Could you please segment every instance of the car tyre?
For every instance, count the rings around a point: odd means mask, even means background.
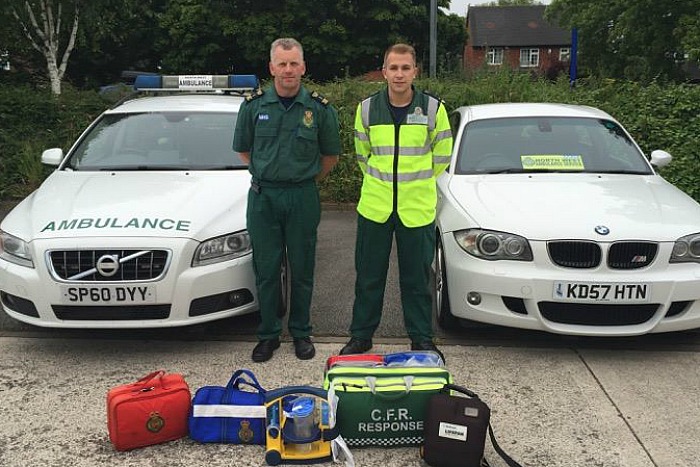
[[[434,290],[435,294],[437,322],[440,327],[445,330],[453,329],[459,324],[459,320],[453,315],[450,308],[444,251],[441,241],[438,241],[436,248],[436,265],[434,277]]]

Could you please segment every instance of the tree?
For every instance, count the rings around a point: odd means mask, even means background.
[[[276,4],[251,0],[240,0],[235,3],[235,13],[223,21],[223,30],[236,52],[237,60],[250,65],[253,71],[266,76],[269,57],[269,48],[272,41],[279,37],[293,37],[300,41],[304,47],[308,74],[314,78],[323,80],[346,74],[345,65],[353,66],[349,44],[354,43],[357,50],[357,56],[362,56],[365,49],[361,38],[354,38],[352,31],[352,21],[362,22],[356,15],[358,0],[335,1],[331,0],[318,0],[311,4],[304,0],[284,0]]]
[[[258,72],[266,73],[270,43],[278,37],[291,36],[299,40],[304,46],[308,72],[314,79],[325,80],[347,75],[357,75],[380,68],[384,51],[388,45],[401,41],[413,44],[417,48],[419,59],[428,48],[429,20],[428,2],[424,0],[315,0],[311,6],[307,0],[284,0],[275,5],[255,0],[239,0],[234,2],[238,15],[227,18],[222,24],[224,32],[242,56],[243,61],[253,65]],[[438,28],[439,51],[448,50],[453,54],[461,56],[464,40],[464,25],[456,14],[449,28]],[[444,12],[438,11],[438,23],[443,25]],[[450,0],[438,0],[438,6],[447,7]],[[450,34],[446,37],[442,34],[446,32]]]
[[[162,32],[156,46],[162,57],[162,71],[169,73],[192,73],[223,74],[232,72],[233,66],[231,53],[234,49],[228,45],[229,41],[221,32],[223,18],[234,13],[230,3],[225,1],[177,0],[170,0],[165,10],[158,15],[158,25]]]
[[[437,52],[438,60],[437,64],[438,72],[457,72],[461,73],[463,70],[463,64],[462,60],[464,51],[464,46],[466,39],[466,25],[465,18],[455,14],[445,15],[446,16],[438,15],[438,35]]]
[[[38,53],[15,49],[14,42],[34,44],[37,51],[53,50],[48,59],[41,54],[44,63],[56,63],[56,67],[46,67],[60,87],[62,77],[83,88],[116,82],[122,70],[161,71],[165,73],[255,73],[266,77],[270,43],[278,37],[289,36],[297,38],[304,46],[309,77],[321,81],[349,75],[358,75],[380,68],[384,50],[390,44],[401,41],[413,44],[417,49],[419,60],[427,56],[429,33],[428,2],[424,0],[315,0],[312,4],[306,0],[280,0],[276,2],[248,0],[3,0],[0,13],[17,25],[17,32],[24,40],[15,41],[9,32],[0,30],[0,44],[12,42],[11,61],[29,57],[35,70],[43,68]],[[441,9],[438,13],[438,65],[454,69],[462,54],[465,32],[464,20],[456,15],[446,15]],[[42,47],[42,10],[49,26],[53,25],[54,44],[64,44],[65,50],[60,57],[57,48]],[[72,20],[75,27],[71,30],[58,26]],[[438,6],[449,6],[449,0],[438,0]],[[34,27],[31,17],[39,19]]]
[[[0,28],[0,54],[3,58],[0,61],[9,60],[10,71],[0,70],[0,76],[4,82],[12,82],[10,81],[24,82],[29,81],[25,73],[20,73],[25,76],[20,76],[19,70],[28,68],[23,64],[27,61],[26,57],[30,56],[35,54],[24,38],[19,27],[15,28],[6,26],[15,23],[15,19],[12,16],[9,8],[4,7],[0,7],[0,24],[6,25]]]
[[[683,46],[690,60],[700,61],[700,8],[696,10],[695,15],[686,15],[679,19],[679,26],[675,34]]]
[[[85,4],[81,11],[81,27],[78,34],[76,49],[71,56],[67,79],[77,86],[92,88],[101,85],[117,82],[123,70],[158,71],[168,47],[178,49],[163,39],[166,33],[160,25],[159,20],[170,0],[91,0],[89,4]]]
[[[50,81],[52,94],[59,95],[61,91],[61,84],[68,64],[68,60],[75,45],[80,17],[79,0],[4,0],[9,2],[6,6],[25,37],[34,49],[41,53],[45,60],[47,74]],[[69,24],[68,28],[64,29],[65,23]]]
[[[581,64],[593,72],[603,76],[632,79],[647,82],[656,78],[671,79],[680,77],[684,52],[683,41],[680,32],[689,19],[697,16],[697,0],[638,0],[631,2],[624,0],[553,0],[546,13],[547,17],[556,21],[563,27],[578,28]]]

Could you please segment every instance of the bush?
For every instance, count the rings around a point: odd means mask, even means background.
[[[700,86],[686,85],[660,85],[656,83],[646,86],[637,83],[595,79],[580,81],[572,88],[566,76],[553,81],[507,70],[484,71],[466,81],[462,76],[442,79],[418,79],[417,86],[439,96],[445,101],[448,111],[460,106],[500,102],[553,102],[594,106],[605,111],[621,122],[633,136],[647,156],[655,149],[663,149],[674,155],[671,165],[659,171],[662,176],[700,202],[700,141],[700,114],[697,110],[700,99]],[[357,201],[361,184],[361,174],[354,161],[352,134],[355,108],[361,99],[382,88],[383,83],[366,83],[356,79],[313,87],[329,98],[339,111],[342,128],[341,133],[344,151],[342,160],[324,185],[324,193],[332,201]]]
[[[67,151],[70,146],[91,121],[105,109],[108,103],[95,92],[78,92],[65,85],[63,94],[57,97],[53,96],[49,90],[39,90],[26,86],[11,86],[1,85],[0,90],[0,168],[0,199],[24,197],[36,188],[50,170],[40,165],[40,157],[42,150],[54,147],[60,147]]]
[[[566,76],[554,81],[533,77],[527,74],[501,70],[481,72],[467,79],[457,76],[438,79],[419,79],[415,85],[443,98],[448,111],[460,106],[497,102],[555,102],[588,105],[607,111],[626,127],[647,155],[654,149],[665,149],[674,156],[673,162],[659,173],[700,202],[700,136],[700,116],[696,110],[700,101],[700,87],[689,85],[663,85],[655,83],[645,86],[632,82],[592,79],[579,81],[572,89]],[[92,120],[119,96],[101,96],[95,92],[78,92],[68,87],[60,97],[54,98],[46,91],[36,91],[26,86],[0,86],[0,198],[23,197],[35,188],[39,179],[46,175],[37,165],[41,150],[51,147],[62,147],[65,151]],[[355,110],[361,99],[381,89],[385,85],[380,82],[366,82],[356,78],[322,84],[307,83],[308,87],[325,95],[338,110],[341,127],[342,155],[339,163],[321,187],[324,200],[334,202],[356,202],[361,185],[361,174],[355,161],[353,134]]]

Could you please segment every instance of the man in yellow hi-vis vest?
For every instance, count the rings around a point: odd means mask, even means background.
[[[340,354],[362,353],[371,349],[373,335],[380,322],[393,236],[397,244],[402,307],[407,334],[411,340],[411,349],[439,351],[433,341],[432,318],[432,299],[430,291],[430,270],[435,248],[435,221],[437,199],[436,178],[449,164],[453,142],[446,109],[439,99],[414,88],[413,82],[417,74],[415,50],[410,45],[397,44],[388,48],[384,56],[383,73],[388,85],[385,89],[367,98],[358,105],[355,121],[355,145],[358,162],[363,173],[363,182],[358,207],[358,222],[355,258],[356,270],[355,298],[351,328],[351,340],[341,349]]]

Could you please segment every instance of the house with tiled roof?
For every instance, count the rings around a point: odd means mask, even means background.
[[[553,75],[568,69],[571,51],[571,32],[545,20],[544,15],[546,5],[532,5],[530,6],[469,6],[466,17],[468,36],[463,58],[465,68],[472,71],[480,68],[505,66],[526,71],[533,71],[539,74]]]

